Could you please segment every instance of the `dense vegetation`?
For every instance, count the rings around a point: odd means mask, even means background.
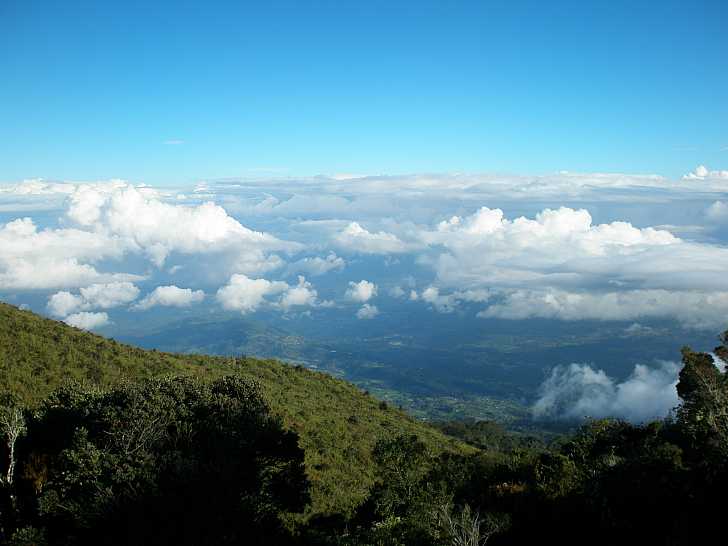
[[[385,406],[338,380],[274,362],[245,359],[212,359],[140,352],[7,307],[2,310],[16,325],[2,332],[22,330],[36,352],[49,360],[40,363],[20,341],[2,353],[3,393],[0,418],[4,439],[0,512],[1,540],[11,544],[379,544],[383,545],[582,544],[702,544],[722,532],[723,493],[728,485],[728,375],[716,366],[712,355],[684,350],[678,392],[683,402],[671,418],[638,426],[615,420],[590,421],[574,434],[548,446],[531,437],[511,435],[492,423],[473,422],[440,424],[440,429],[472,444],[469,448]],[[85,381],[60,384],[63,367],[70,366]],[[728,360],[728,333],[713,353]],[[124,373],[111,371],[115,357]],[[136,361],[122,361],[123,353],[135,355]],[[91,376],[92,361],[103,369]],[[66,358],[71,346],[75,360]],[[142,368],[132,381],[135,366]]]
[[[258,544],[265,539],[283,544],[287,536],[279,516],[288,511],[302,511],[309,497],[302,450],[298,446],[296,433],[284,431],[279,420],[272,416],[255,385],[232,375],[212,382],[204,382],[191,378],[158,379],[123,385],[104,391],[70,384],[56,391],[28,417],[25,434],[16,447],[18,460],[22,462],[17,478],[9,476],[14,495],[5,501],[3,525],[15,530],[16,540],[46,541],[52,544],[239,544],[248,540]]]
[[[371,453],[378,438],[417,434],[435,453],[444,450],[463,451],[468,447],[366,394],[347,382],[301,367],[289,366],[276,361],[242,357],[231,358],[173,354],[139,349],[67,326],[0,302],[0,393],[13,393],[24,406],[34,407],[68,379],[104,387],[122,380],[134,380],[172,375],[192,376],[211,381],[230,373],[257,383],[273,413],[281,418],[285,427],[298,432],[300,445],[305,451],[307,474],[312,484],[311,503],[305,514],[351,513],[364,499],[375,478],[376,470]]]

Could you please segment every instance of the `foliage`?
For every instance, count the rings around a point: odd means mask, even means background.
[[[539,449],[545,447],[544,439],[535,435],[527,435],[508,431],[501,425],[493,421],[468,419],[459,421],[452,421],[433,423],[437,428],[447,435],[458,438],[469,444],[482,450],[507,452],[517,449]]]
[[[5,393],[18,395],[30,409],[18,413],[18,401],[5,400],[2,420],[5,443],[14,429],[15,457],[3,456],[5,477],[9,460],[18,460],[13,482],[4,481],[0,515],[2,539],[8,544],[245,543],[419,546],[532,544],[703,544],[722,532],[723,495],[728,485],[728,377],[712,357],[728,358],[728,332],[711,355],[683,349],[683,367],[677,387],[682,403],[671,419],[638,425],[607,418],[586,423],[574,433],[549,444],[531,436],[510,434],[492,422],[439,423],[438,428],[471,444],[469,448],[339,380],[298,367],[246,358],[215,358],[140,351],[0,306],[35,345],[33,351],[9,339],[10,352],[0,348]],[[61,386],[60,375],[65,370],[83,381]],[[47,361],[32,359],[31,354],[42,355]],[[60,357],[72,348],[73,358]]]
[[[351,515],[359,504],[365,500],[376,476],[376,468],[371,451],[379,438],[415,434],[433,451],[467,452],[472,450],[392,407],[380,408],[379,401],[346,382],[325,374],[271,360],[263,360],[247,357],[217,357],[173,354],[131,347],[7,305],[0,302],[0,392],[13,393],[28,406],[36,406],[52,391],[71,379],[92,385],[109,386],[125,381],[173,375],[197,377],[210,381],[228,374],[234,374],[258,384],[273,413],[281,417],[285,428],[296,431],[305,454],[306,473],[311,483],[311,503],[306,511],[306,518],[342,513]]]
[[[296,435],[283,429],[279,420],[271,415],[256,385],[236,377],[224,377],[210,383],[191,378],[154,379],[105,390],[70,384],[54,392],[31,417],[21,451],[47,463],[46,479],[39,483],[31,478],[36,472],[27,472],[18,480],[17,489],[20,520],[37,529],[43,529],[50,542],[57,544],[237,544],[244,540],[256,544],[269,539],[281,544],[287,539],[279,514],[291,511],[302,511],[308,499],[308,484]],[[33,458],[21,456],[21,467]]]
[[[711,537],[722,534],[721,521],[722,500],[728,481],[728,448],[721,438],[727,433],[728,389],[724,373],[715,366],[712,355],[683,351],[684,366],[678,389],[683,401],[676,418],[639,425],[611,419],[586,422],[574,435],[548,447],[523,441],[523,437],[506,438],[491,424],[468,423],[440,425],[472,443],[487,448],[475,454],[443,454],[437,457],[423,455],[415,438],[405,438],[379,446],[377,451],[388,455],[381,461],[397,461],[398,473],[381,472],[386,479],[375,486],[369,501],[376,508],[367,518],[363,516],[353,544],[481,544],[520,544],[541,543],[610,545],[619,543],[687,545],[707,543]],[[728,355],[725,335],[713,354]],[[412,482],[403,488],[402,480]]]
[[[678,413],[678,417],[686,433],[692,437],[697,446],[709,448],[705,455],[719,458],[728,451],[728,375],[717,368],[713,360],[713,356],[705,353],[695,353],[686,347],[683,351],[683,367],[680,373],[680,380],[677,386],[678,392],[683,401]],[[728,356],[727,339],[725,334],[722,339],[722,344],[713,351],[717,355]]]
[[[14,476],[14,470],[16,465],[15,450],[15,446],[18,438],[26,432],[26,426],[22,408],[17,401],[12,395],[6,393],[0,397],[0,436],[5,439],[6,462],[4,474],[0,474],[0,486],[12,487]]]
[[[506,529],[509,524],[509,518],[507,514],[491,514],[487,513],[482,517],[477,511],[473,511],[467,503],[457,512],[451,503],[445,503],[437,508],[435,515],[437,519],[437,525],[441,530],[442,538],[453,546],[484,546],[490,538]]]

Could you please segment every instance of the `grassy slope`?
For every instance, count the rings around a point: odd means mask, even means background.
[[[435,451],[469,449],[451,438],[391,407],[381,407],[379,401],[363,393],[351,384],[324,374],[270,360],[242,359],[173,354],[139,349],[79,330],[0,302],[0,392],[14,392],[30,405],[41,399],[64,380],[72,378],[107,385],[122,378],[140,378],[173,373],[216,377],[226,373],[237,373],[259,382],[274,412],[281,416],[285,424],[299,432],[302,446],[306,452],[307,469],[313,484],[312,513],[322,513],[350,510],[363,499],[374,479],[374,469],[371,459],[371,448],[379,437],[397,434],[416,434]]]

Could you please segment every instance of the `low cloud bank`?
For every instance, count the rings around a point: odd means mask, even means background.
[[[184,191],[156,189],[119,180],[90,183],[59,183],[31,180],[0,186],[0,209],[9,220],[0,226],[0,293],[43,291],[49,296],[48,311],[59,319],[78,313],[129,307],[141,295],[135,285],[154,283],[158,288],[133,307],[138,310],[155,306],[186,306],[202,301],[207,290],[211,303],[248,314],[263,308],[284,312],[333,306],[333,302],[320,301],[315,287],[307,279],[314,278],[322,294],[337,293],[337,304],[357,304],[359,319],[377,315],[372,300],[384,308],[388,296],[412,307],[410,301],[442,313],[474,311],[480,318],[505,320],[544,319],[565,321],[594,320],[628,321],[672,319],[689,328],[721,331],[728,315],[728,203],[725,198],[728,171],[699,166],[678,181],[652,175],[559,172],[544,176],[454,174],[210,181]],[[345,286],[342,271],[368,280]],[[30,211],[55,211],[42,217],[31,218]]]
[[[541,386],[539,398],[532,407],[532,412],[535,418],[570,419],[613,417],[639,423],[666,417],[679,403],[676,387],[681,366],[674,362],[660,362],[657,368],[639,364],[635,366],[631,375],[624,381],[620,382],[610,377],[601,369],[595,369],[588,365],[573,363],[567,366],[557,366]]]

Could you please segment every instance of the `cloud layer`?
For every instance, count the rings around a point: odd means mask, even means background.
[[[185,306],[203,302],[205,292],[216,295],[206,303],[247,314],[264,307],[284,313],[333,306],[318,293],[335,294],[342,304],[357,302],[359,318],[375,318],[379,310],[370,303],[375,296],[447,313],[469,308],[472,317],[507,320],[542,318],[557,320],[599,320],[674,319],[691,328],[724,328],[728,310],[726,180],[726,171],[699,166],[680,180],[648,175],[561,172],[542,176],[452,174],[209,181],[187,189],[157,189],[119,181],[79,183],[32,180],[0,187],[0,209],[7,219],[0,227],[0,292],[46,291],[50,297],[48,311],[59,317],[96,310],[129,308],[139,296],[137,285],[148,294],[133,307],[139,311],[156,306]],[[38,211],[57,212],[58,221],[39,220]],[[349,270],[368,279],[346,285]],[[122,285],[134,287],[124,294],[115,293]]]
[[[68,226],[40,229],[30,217],[18,218],[0,226],[0,290],[25,290],[81,287],[95,283],[143,280],[147,275],[122,271],[106,272],[121,267],[133,256],[140,256],[160,268],[171,255],[181,256],[211,255],[218,268],[228,275],[233,271],[252,273],[268,271],[280,267],[283,262],[276,252],[293,252],[301,245],[283,241],[269,234],[249,229],[233,218],[221,207],[211,202],[190,205],[165,202],[158,191],[114,181],[105,184],[47,185],[36,183],[13,188],[13,194],[40,196],[61,194],[65,197],[62,223]]]
[[[574,364],[556,367],[541,387],[539,397],[531,409],[536,418],[566,419],[575,419],[611,417],[621,418],[637,423],[645,422],[664,417],[679,404],[676,388],[680,365],[673,362],[663,362],[655,368],[637,364],[629,378],[621,382],[616,381],[601,370],[596,370],[585,364]]]

